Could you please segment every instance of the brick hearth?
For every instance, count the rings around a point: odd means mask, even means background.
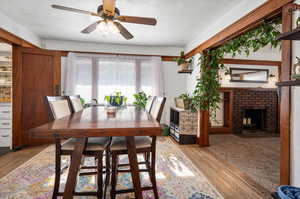
[[[277,119],[278,105],[278,98],[276,90],[246,90],[240,89],[242,90],[235,90],[233,96],[234,94],[233,101],[233,133],[242,133],[243,127],[243,121],[244,111],[247,109],[265,109],[266,111],[265,117],[263,122],[264,130],[274,133],[277,132],[277,125],[278,117]]]

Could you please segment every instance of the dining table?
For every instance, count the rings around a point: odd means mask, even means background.
[[[143,198],[142,194],[138,163],[134,136],[157,136],[161,135],[162,131],[161,125],[144,109],[140,109],[134,106],[128,106],[117,109],[116,114],[108,114],[106,106],[92,106],[83,110],[45,124],[29,130],[29,135],[33,138],[43,138],[47,139],[52,138],[61,139],[76,138],[76,144],[70,162],[69,170],[63,197],[65,199],[73,198],[74,190],[76,186],[76,181],[80,167],[82,157],[87,139],[93,137],[109,137],[124,136],[126,140],[128,152],[128,156],[133,185],[135,193],[135,198],[139,199]]]

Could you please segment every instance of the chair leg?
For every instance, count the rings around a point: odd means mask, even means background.
[[[115,199],[116,197],[116,188],[118,175],[117,172],[118,156],[117,154],[113,153],[112,154],[112,167],[111,182],[111,199]]]
[[[105,181],[104,192],[104,196],[103,198],[105,199],[106,195],[107,187],[109,186],[110,178],[110,168],[111,170],[110,166],[111,168],[110,163],[110,154],[109,150],[106,150],[105,155],[105,159],[106,165],[105,163],[106,169]]]
[[[103,197],[103,151],[100,151],[98,154],[97,159],[98,157],[97,168],[97,186],[98,184],[97,197],[98,199],[102,199]]]
[[[150,169],[151,167],[150,178],[152,183],[154,195],[155,197],[155,199],[159,199],[158,190],[157,191],[156,175],[156,137],[153,137],[152,140],[151,158],[151,162]]]
[[[52,199],[56,199],[58,196],[60,183],[61,167],[61,162],[60,145],[60,140],[56,140],[56,145],[55,162],[55,179],[53,192]]]

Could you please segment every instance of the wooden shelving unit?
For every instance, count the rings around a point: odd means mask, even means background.
[[[283,86],[300,86],[300,80],[291,80],[289,81],[279,82],[275,84],[280,87]]]
[[[188,69],[186,70],[179,70],[178,73],[181,74],[190,74],[194,71],[192,69]]]
[[[290,32],[283,33],[276,38],[279,40],[300,40],[300,27],[297,28]]]

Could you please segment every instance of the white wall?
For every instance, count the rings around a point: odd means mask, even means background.
[[[42,45],[43,48],[51,50],[60,50],[73,51],[94,52],[117,53],[135,54],[156,55],[174,55],[172,56],[178,55],[181,50],[183,50],[183,47],[179,47],[157,46],[149,46],[131,45],[127,45],[107,44],[99,43],[83,42],[71,41],[49,40],[43,40]]]
[[[292,109],[291,116],[291,149],[291,156],[290,154],[291,160],[291,184],[295,186],[300,187],[300,134],[300,121],[299,123],[300,117],[300,88],[298,87],[292,87],[292,100],[291,111]],[[296,63],[296,56],[299,56],[300,50],[300,42],[298,41],[294,41],[293,44],[293,55],[292,57],[294,58],[293,63]],[[295,21],[299,15],[299,12],[294,15],[294,21]],[[298,0],[294,3],[296,3],[300,4],[300,0]],[[295,24],[294,27],[295,29]]]
[[[185,51],[188,52],[190,51],[199,45],[199,44],[204,42],[228,26],[232,24],[253,10],[267,1],[268,0],[257,0],[253,1],[245,0],[247,1],[242,1],[230,10],[222,17],[221,17],[210,25],[209,27],[205,27],[204,31],[195,38],[192,38],[192,41],[188,43],[185,47]]]
[[[35,45],[40,47],[41,45],[41,41],[40,37],[31,31],[26,27],[18,23],[10,18],[6,15],[0,12],[0,28],[1,28],[23,39]]]
[[[187,80],[187,76],[189,76],[189,74],[179,74],[176,72],[180,69],[179,68],[175,62],[163,62],[164,80],[165,92],[166,98],[167,96],[166,105],[164,111],[164,113],[162,123],[163,121],[167,124],[169,124],[170,106],[175,106],[174,99],[174,98],[179,96],[181,94],[186,92],[187,84],[186,86]]]

